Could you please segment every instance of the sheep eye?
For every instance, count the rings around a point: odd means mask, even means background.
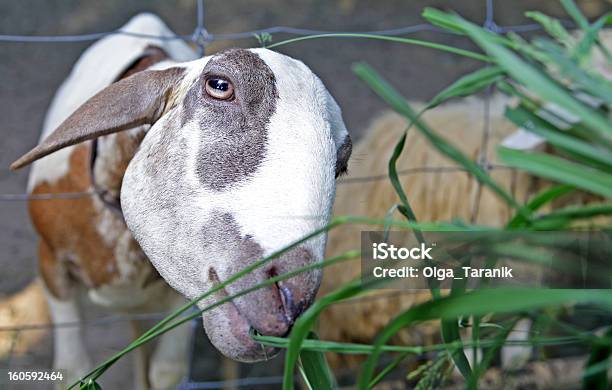
[[[231,99],[234,95],[234,88],[231,82],[225,79],[218,77],[212,77],[206,80],[205,87],[206,93],[213,98],[221,100],[227,100]]]

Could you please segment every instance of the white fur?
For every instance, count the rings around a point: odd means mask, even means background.
[[[54,328],[54,368],[66,370],[64,380],[66,384],[71,384],[90,370],[93,366],[82,339],[80,326],[58,326]],[[51,294],[47,293],[47,298],[53,323],[57,325],[73,323],[80,321],[79,310],[75,299],[64,301],[57,300]]]
[[[189,358],[190,346],[192,342],[192,323],[186,323],[163,335],[151,359],[150,366],[148,372],[149,383],[153,389],[166,389],[171,388],[181,381],[187,373],[189,368]],[[175,311],[185,303],[185,299],[172,291],[169,301],[169,311]]]
[[[221,262],[228,260],[218,257],[210,260],[197,244],[204,224],[215,213],[230,212],[240,227],[242,236],[249,235],[262,247],[267,255],[321,227],[329,220],[335,190],[333,164],[336,159],[337,146],[348,134],[341,117],[340,109],[322,83],[303,63],[266,49],[250,49],[261,57],[274,73],[279,94],[277,107],[268,124],[267,155],[250,178],[219,192],[203,188],[196,174],[198,150],[202,134],[197,121],[186,123],[180,133],[189,154],[187,161],[187,177],[181,182],[163,183],[169,188],[155,190],[183,194],[178,200],[181,205],[171,216],[162,210],[148,214],[146,221],[142,221],[138,211],[132,216],[130,212],[154,201],[148,199],[152,184],[147,182],[146,164],[139,162],[138,154],[127,169],[122,191],[122,202],[126,219],[133,233],[142,232],[136,237],[150,259],[165,259],[155,266],[169,284],[189,298],[198,297],[209,284],[206,264],[212,261]],[[153,153],[173,116],[181,114],[175,111],[157,121],[141,144],[139,154],[146,155]],[[180,65],[188,70],[181,88],[186,89],[201,72],[210,57]],[[305,244],[320,262],[327,236],[321,235]],[[200,258],[200,264],[180,264],[185,257]],[[171,245],[166,245],[169,236],[182,237]],[[210,248],[208,253],[222,252]],[[152,205],[147,210],[158,210]],[[193,276],[200,274],[196,281]]]
[[[219,193],[202,190],[197,196],[201,200],[198,207],[202,210],[222,210],[232,213],[243,230],[242,234],[251,234],[268,253],[278,249],[323,226],[329,218],[334,192],[323,193],[312,190],[318,188],[334,190],[334,174],[321,174],[334,167],[326,163],[335,160],[336,150],[333,135],[346,133],[343,123],[341,129],[332,129],[324,115],[328,113],[327,92],[320,81],[300,62],[264,49],[254,49],[255,53],[259,54],[275,74],[279,96],[276,111],[270,121],[268,136],[268,154],[252,178],[235,189]],[[320,238],[312,243],[314,253],[321,253],[324,245],[324,239]],[[321,218],[308,219],[304,216],[317,216]],[[285,192],[278,186],[291,189]],[[190,179],[195,183],[198,179],[194,176]]]
[[[533,348],[528,344],[524,345],[513,345],[515,346],[505,345],[501,350],[501,364],[503,368],[508,370],[517,369],[525,366],[533,352]],[[528,318],[523,318],[517,322],[505,341],[518,341],[527,342],[529,339],[533,320]]]

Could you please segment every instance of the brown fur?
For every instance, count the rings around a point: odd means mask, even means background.
[[[29,207],[32,222],[41,239],[40,260],[41,275],[51,293],[60,299],[68,294],[69,278],[78,279],[87,286],[95,288],[109,283],[118,276],[117,264],[113,252],[113,247],[107,244],[92,222],[98,218],[99,208],[94,203],[99,200],[94,197],[84,197],[75,199],[55,199],[51,208],[47,202],[37,201],[30,202]],[[80,192],[88,191],[92,187],[89,166],[91,144],[84,144],[76,147],[71,155],[68,174],[56,182],[51,184],[44,182],[35,187],[31,193],[38,194]]]
[[[111,212],[97,195],[72,199],[55,199],[52,204],[39,201],[30,202],[29,209],[32,222],[41,239],[39,252],[41,275],[51,294],[59,298],[66,298],[70,293],[71,279],[77,280],[90,288],[97,288],[120,281],[127,282],[138,277],[143,267],[151,276],[156,273],[129,232],[121,215]],[[93,187],[114,197],[118,197],[124,173],[145,133],[141,130],[109,135],[98,140],[98,155],[94,164],[95,186],[91,167],[92,141],[77,145],[70,154],[68,174],[53,183],[43,182],[33,188],[32,194],[48,194],[92,191]],[[133,63],[118,79],[124,79],[135,74],[168,57],[161,48],[149,47],[146,55]],[[121,269],[118,261],[129,262],[134,269]],[[112,235],[100,229],[101,224],[112,227]],[[108,153],[99,153],[102,148]],[[119,254],[117,248],[123,249]]]
[[[114,253],[115,244],[108,245],[92,223],[99,217],[101,202],[93,196],[73,199],[35,200],[28,204],[32,222],[40,237],[39,246],[39,271],[46,289],[58,299],[70,295],[71,279],[77,278],[90,287],[99,287],[110,283],[118,277],[118,268]],[[103,137],[117,151],[111,161],[100,155],[96,161],[96,184],[98,188],[117,198],[124,173],[142,138],[144,132],[126,132]],[[14,327],[49,323],[50,319],[41,281],[37,279],[20,292],[0,302],[0,325]],[[92,143],[88,142],[75,147],[71,154],[68,175],[51,184],[43,182],[32,189],[31,194],[47,194],[92,191],[90,163]],[[0,332],[0,357],[26,352],[48,333],[46,328],[19,332]],[[167,58],[167,54],[159,48],[148,47],[148,54],[136,61],[119,79],[125,78]],[[133,241],[130,252],[139,254],[141,248]],[[150,277],[144,280],[144,284],[159,277],[156,272],[152,272]],[[88,259],[79,262],[75,259]],[[102,169],[105,174],[98,174]]]

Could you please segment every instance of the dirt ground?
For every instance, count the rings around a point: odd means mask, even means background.
[[[303,42],[281,47],[280,51],[303,60],[322,78],[343,109],[345,120],[354,138],[358,138],[369,122],[384,106],[350,71],[351,64],[364,60],[383,74],[411,100],[426,100],[459,76],[475,68],[478,64],[449,54],[418,47],[384,42],[329,39]],[[401,27],[421,23],[420,13],[425,6],[452,9],[476,22],[482,22],[485,16],[485,0],[442,1],[438,0],[403,1],[399,0],[333,0],[289,1],[273,0],[237,1],[205,0],[206,28],[213,34],[245,31],[279,25],[315,29],[344,31],[377,30]],[[28,171],[8,172],[9,163],[34,145],[38,137],[45,111],[56,89],[70,71],[72,65],[89,42],[69,43],[20,43],[0,42],[0,127],[3,135],[0,139],[0,194],[24,193]],[[119,27],[137,12],[150,11],[159,14],[179,34],[191,34],[195,23],[195,0],[164,1],[160,0],[45,0],[0,0],[0,34],[40,35],[75,34],[108,31]],[[0,201],[0,297],[19,290],[36,275],[36,238],[29,223],[25,202]],[[525,10],[537,9],[553,15],[564,15],[557,0],[517,0],[513,1],[494,1],[496,22],[500,25],[514,25],[530,22],[523,15]],[[130,338],[127,324],[118,323],[111,326],[92,327],[86,330],[87,339],[96,359],[102,359],[126,344]],[[194,364],[197,380],[219,380],[219,359],[217,353],[207,346],[202,332],[198,331],[197,358]],[[10,364],[43,367],[51,364],[52,341],[48,339],[29,356],[15,360]],[[106,376],[107,388],[130,388],[130,359],[125,359]],[[416,33],[410,37],[428,39],[466,48],[470,47],[462,37],[433,33]],[[281,361],[277,358],[274,369],[264,365],[243,367],[240,375],[278,375]],[[578,3],[591,15],[599,15],[611,8],[609,0],[587,0]],[[213,42],[207,49],[208,54],[230,46],[258,46],[254,38],[237,41]],[[93,318],[107,314],[91,308],[85,316]],[[281,41],[285,36],[275,34],[274,41]]]

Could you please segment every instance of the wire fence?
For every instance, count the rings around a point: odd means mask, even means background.
[[[192,34],[186,35],[167,35],[163,36],[133,33],[120,30],[76,35],[38,35],[34,36],[24,35],[0,35],[0,42],[42,43],[49,42],[73,42],[94,41],[108,36],[117,34],[145,38],[156,38],[162,40],[181,40],[192,43],[198,47],[200,56],[204,56],[206,52],[206,47],[210,42],[231,40],[250,39],[262,34],[287,34],[299,36],[345,33],[350,34],[367,34],[383,36],[401,36],[426,31],[453,34],[432,25],[424,23],[392,29],[364,31],[343,31],[321,30],[276,26],[237,33],[217,34],[209,33],[205,26],[205,13],[204,0],[197,0],[196,7],[196,26]],[[58,199],[72,199],[100,195],[96,190],[83,192],[38,194],[18,193],[0,194],[0,202],[49,200]],[[486,0],[486,18],[483,26],[494,32],[527,32],[542,29],[540,24],[528,24],[508,26],[498,26],[494,20],[494,0]],[[423,166],[398,171],[398,175],[403,176],[421,173],[452,172],[462,172],[466,169],[456,166]],[[379,181],[388,179],[388,175],[381,172],[380,174],[357,177],[346,177],[339,180],[338,185]],[[486,146],[490,131],[486,130],[478,163],[486,171],[510,168],[502,165],[490,164],[486,159]],[[489,102],[487,97],[484,101],[487,112]],[[487,123],[491,122],[488,112],[485,116]],[[477,192],[481,194],[481,186]],[[491,126],[485,124],[486,129]]]
[[[287,34],[299,36],[335,34],[339,33],[368,34],[384,36],[401,36],[426,31],[447,34],[453,34],[426,23],[392,29],[368,31],[342,31],[320,30],[277,26],[242,32],[221,34],[210,33],[205,26],[205,0],[196,0],[196,25],[192,34],[186,35],[177,35],[155,36],[144,34],[139,34],[118,30],[77,35],[39,35],[35,36],[21,35],[0,35],[0,42],[42,43],[51,42],[73,42],[94,41],[110,35],[119,34],[145,38],[156,38],[162,40],[182,40],[193,43],[198,49],[201,56],[206,55],[206,47],[210,42],[219,41],[250,39],[262,34]],[[134,315],[114,315],[91,320],[67,323],[32,324],[16,326],[0,326],[0,332],[18,332],[65,327],[83,327],[105,325],[119,322],[160,320],[166,313],[151,313]],[[189,378],[180,385],[180,389],[215,389],[260,386],[283,383],[279,375],[269,377],[250,377],[221,381],[193,382]],[[489,87],[483,100],[483,108],[484,122],[478,164],[487,171],[510,168],[502,165],[492,164],[487,159],[491,127],[490,99],[493,92]],[[80,192],[37,194],[22,193],[10,194],[0,194],[0,202],[27,201],[44,201],[58,199],[74,199],[99,195],[98,191],[93,190]],[[508,26],[499,26],[494,21],[494,0],[485,0],[486,16],[483,26],[492,31],[502,33],[512,32],[523,33],[541,29],[540,24],[528,24]],[[457,166],[423,166],[398,171],[401,176],[423,173],[463,172],[467,170]],[[373,182],[388,179],[388,174],[381,173],[377,175],[343,178],[338,181],[339,185]],[[477,191],[473,202],[471,219],[476,221],[483,185],[477,181]],[[352,299],[349,303],[359,300],[386,299],[390,296],[409,292],[393,292],[374,296]]]

